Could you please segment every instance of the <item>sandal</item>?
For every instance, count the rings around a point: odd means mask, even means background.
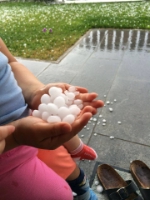
[[[101,164],[103,165],[98,166],[97,170],[97,174],[98,178],[106,193],[109,199],[110,200],[142,200],[142,199],[136,192],[138,189],[135,185],[131,180],[127,181],[124,181],[121,176],[117,173],[115,169],[114,169],[110,166],[106,164]]]
[[[142,195],[144,199],[145,200],[150,200],[150,168],[143,162],[139,160],[137,160],[133,161],[130,165],[130,170],[133,177],[139,188]]]

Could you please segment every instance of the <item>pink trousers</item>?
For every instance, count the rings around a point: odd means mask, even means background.
[[[4,153],[0,155],[0,200],[73,200],[72,192],[69,186],[66,181],[59,176],[43,162],[38,158],[37,159],[37,154],[38,150],[36,148],[24,146],[21,146]]]

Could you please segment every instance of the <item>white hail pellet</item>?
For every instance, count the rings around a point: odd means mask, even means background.
[[[79,104],[78,106],[80,110],[81,109],[83,108],[83,104]]]
[[[76,95],[72,92],[69,92],[65,95],[67,96],[69,100],[74,100],[75,96]]]
[[[72,124],[74,122],[75,118],[75,116],[71,114],[67,115],[66,117],[64,117],[62,121],[65,122],[70,123],[68,124]]]
[[[50,96],[55,97],[59,96],[62,92],[62,89],[57,87],[51,87],[49,90],[49,92]]]
[[[96,118],[92,118],[94,119],[92,120],[96,122],[98,120]]]
[[[73,104],[73,100],[69,100],[66,96],[65,102],[67,106],[69,106]]]
[[[94,185],[98,186],[96,185],[99,185],[99,181],[96,181],[95,180]]]
[[[113,110],[113,108],[109,108],[109,111],[112,112]]]
[[[110,139],[114,139],[114,136],[110,136]]]
[[[81,111],[77,105],[71,105],[69,108],[71,114],[72,114],[77,116],[80,112]]]
[[[50,102],[47,106],[47,110],[46,110],[49,114],[50,115],[57,115],[58,113],[58,108],[55,104],[51,103]]]
[[[79,91],[76,91],[74,92],[75,96],[76,96],[80,94]]]
[[[64,106],[65,104],[65,99],[63,97],[59,96],[55,98],[53,102],[56,106],[57,105],[58,108]]]
[[[49,95],[47,94],[43,94],[45,95],[42,95],[41,99],[41,103],[47,104],[50,103],[51,100]]]
[[[38,109],[40,112],[41,113],[45,111],[47,111],[47,105],[43,103],[39,105],[38,108]]]
[[[45,112],[42,113],[42,118],[44,121],[48,121],[47,120],[49,116],[49,113],[45,111]]]
[[[41,116],[41,114],[39,110],[33,110],[32,115],[32,116],[40,118]]]
[[[70,86],[68,89],[69,92],[75,92],[76,91],[76,87],[74,86]]]
[[[48,123],[52,123],[61,122],[61,121],[60,117],[56,116],[49,116],[47,120]]]
[[[79,99],[75,99],[74,102],[74,104],[79,105],[83,103],[83,101]]]
[[[68,115],[72,113],[70,111],[69,108],[65,107],[60,107],[58,110],[58,116],[62,119]]]
[[[96,188],[97,192],[102,193],[103,189],[104,188],[100,185],[99,184]]]
[[[63,92],[61,88],[57,87],[51,87],[48,92],[48,94],[43,94],[41,98],[41,103],[38,108],[38,110],[34,110],[32,113],[33,116],[41,118],[49,123],[56,122],[64,121],[70,124],[72,124],[74,121],[76,117],[81,111],[81,110],[83,107],[83,101],[79,99],[75,99],[75,96],[79,94],[80,94],[78,90],[77,92],[75,86],[70,86],[67,90]]]

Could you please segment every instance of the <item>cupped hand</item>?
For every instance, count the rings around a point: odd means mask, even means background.
[[[98,95],[97,93],[88,93],[88,90],[85,88],[77,86],[75,86],[77,91],[79,91],[79,95],[76,96],[76,99],[81,99],[83,101],[83,105],[84,107],[87,106],[93,106],[91,107],[95,108],[95,113],[97,112],[97,108],[103,107],[104,103],[102,102],[104,101],[98,100],[95,99],[99,96]],[[48,94],[48,91],[50,87],[58,87],[62,88],[63,91],[68,90],[70,86],[73,86],[66,83],[51,83],[45,86],[46,87],[41,88],[38,90],[36,92],[33,96],[32,101],[30,105],[30,108],[33,109],[37,109],[39,104],[41,103],[40,99],[43,94]]]
[[[95,110],[94,108],[90,106],[86,106],[81,112],[76,119],[72,125],[69,124],[64,122],[56,123],[48,123],[44,121],[41,119],[30,116],[16,121],[14,122],[16,129],[13,134],[14,139],[17,144],[22,145],[26,145],[35,147],[43,149],[50,149],[52,150],[58,147],[69,140],[74,136],[80,132],[83,128],[88,122]]]

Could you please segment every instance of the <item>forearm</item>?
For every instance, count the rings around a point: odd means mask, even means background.
[[[25,66],[18,62],[11,62],[10,64],[16,80],[17,80],[18,84],[22,89],[23,94],[26,102],[27,102],[28,105],[30,105],[34,95],[35,95],[37,90],[38,90],[44,86],[44,84],[39,81]]]

